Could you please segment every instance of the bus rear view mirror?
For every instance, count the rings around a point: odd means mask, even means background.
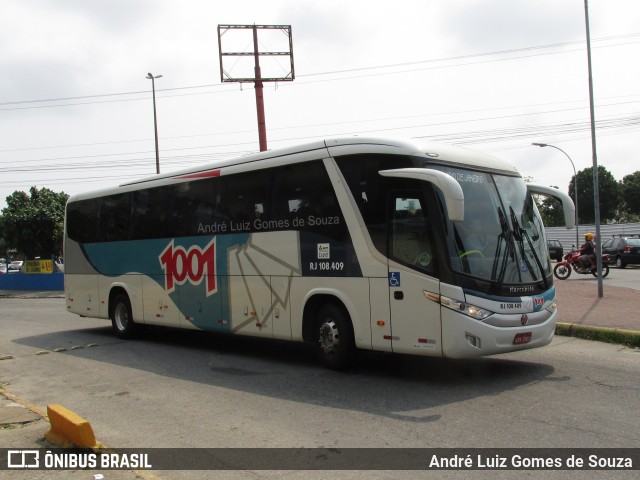
[[[527,183],[526,185],[530,194],[537,194],[554,197],[562,203],[563,210],[566,227],[567,229],[571,229],[575,227],[575,207],[571,198],[566,194],[558,189],[537,184]]]

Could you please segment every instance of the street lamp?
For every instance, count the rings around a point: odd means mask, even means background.
[[[152,80],[153,103],[154,121],[155,143],[156,165],[157,174],[161,173],[160,172],[159,155],[158,142],[157,119],[156,108],[155,85],[155,79],[163,77],[160,75],[153,76],[150,72],[145,78]]]
[[[577,175],[574,163],[570,157],[565,151],[558,147],[553,145],[542,143],[532,143],[533,146],[544,147],[550,147],[558,150],[562,152],[569,160],[573,168],[574,174],[574,186],[575,208],[576,237],[576,248],[580,248],[579,235],[579,227],[578,204],[578,182]]]

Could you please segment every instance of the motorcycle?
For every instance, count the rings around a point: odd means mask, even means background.
[[[597,277],[597,270],[595,265],[590,265],[582,271],[577,261],[580,256],[580,252],[572,249],[563,256],[563,260],[557,263],[553,271],[555,277],[561,280],[565,280],[568,279],[573,271],[577,274],[591,274],[595,277]],[[609,273],[609,254],[602,254],[602,278],[605,278]]]

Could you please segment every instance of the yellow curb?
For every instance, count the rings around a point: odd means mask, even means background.
[[[588,330],[598,332],[614,332],[619,333],[625,335],[635,336],[640,335],[640,332],[637,331],[608,327],[590,326],[586,325],[573,323],[557,322],[557,325],[560,326],[571,329],[580,330]]]
[[[557,322],[556,327],[556,335],[570,336],[592,340],[625,345],[629,347],[640,347],[640,332],[636,331],[608,327],[590,326],[581,324]]]
[[[99,448],[92,428],[89,422],[83,418],[59,404],[51,404],[47,406],[48,419],[51,425],[50,430],[45,433],[45,438],[52,443],[63,446],[74,446],[80,448]]]
[[[23,406],[29,410],[46,419],[47,419],[46,413],[41,409],[35,405],[11,393],[4,389],[5,388],[0,387],[0,394],[10,400],[19,404]]]
[[[41,409],[20,397],[9,392],[0,386],[0,394],[8,399],[24,406],[31,411],[39,415],[50,423],[51,429],[45,434],[45,438],[52,443],[61,446],[70,446],[74,445],[71,439],[67,437],[62,429],[55,430],[52,419],[58,415],[72,432],[88,428],[90,435],[88,442],[94,444],[86,447],[94,450],[109,451],[108,447],[101,443],[96,441],[92,428],[88,422],[71,411],[60,405],[47,405],[47,412],[42,411]],[[132,470],[138,478],[145,480],[160,480],[160,477],[156,476],[154,472],[149,470]],[[76,427],[73,421],[81,420]],[[67,417],[62,417],[62,413],[68,413]],[[85,422],[87,427],[79,426]]]

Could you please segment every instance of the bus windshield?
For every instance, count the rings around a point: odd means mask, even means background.
[[[526,284],[545,281],[551,272],[542,220],[522,178],[448,167],[435,167],[449,174],[459,182],[464,192],[465,213],[463,222],[447,222],[447,242],[452,269],[456,272],[501,285]]]

